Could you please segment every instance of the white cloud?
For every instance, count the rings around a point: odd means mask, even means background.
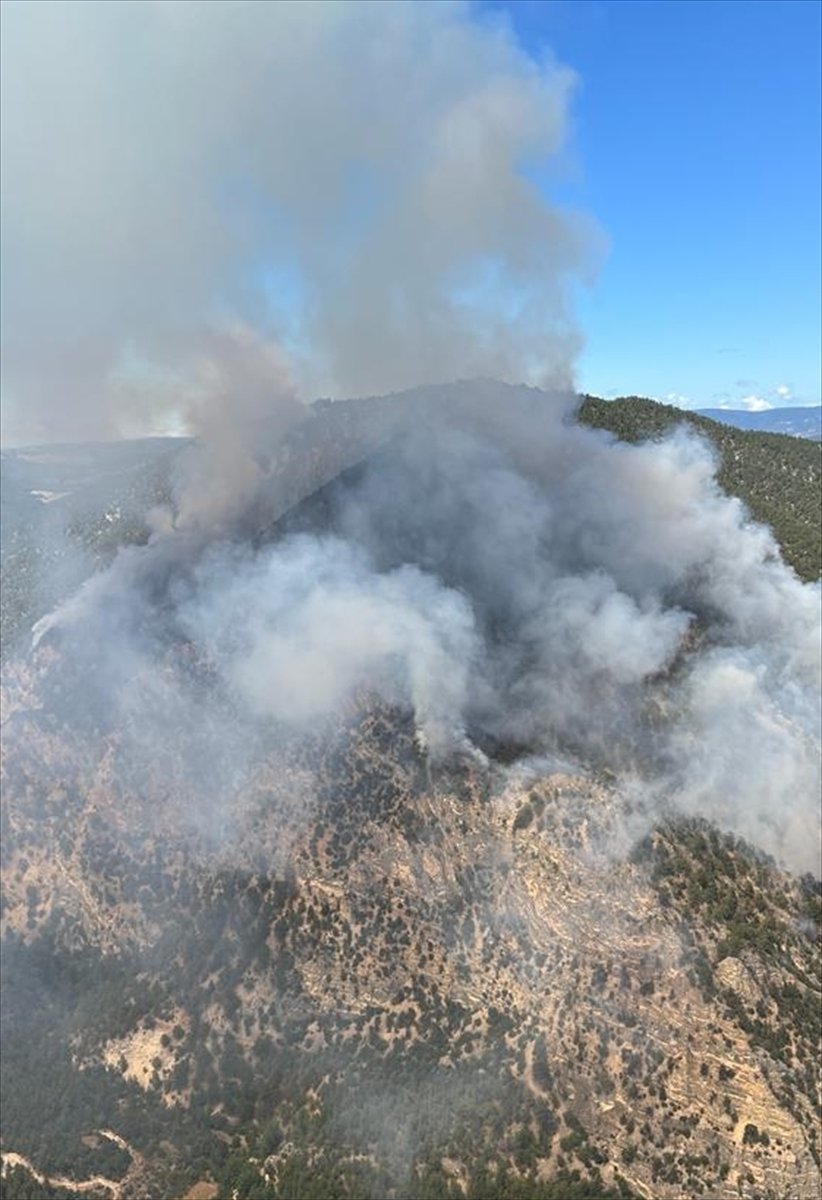
[[[751,394],[741,398],[736,402],[735,407],[752,412],[762,412],[770,409],[774,406],[759,395]]]
[[[785,400],[792,398],[792,392],[790,386],[783,384],[776,387],[775,392],[780,399]]]

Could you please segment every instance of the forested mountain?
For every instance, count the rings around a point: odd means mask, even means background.
[[[773,529],[786,560],[804,580],[816,580],[822,575],[822,520],[819,515],[822,498],[822,447],[808,440],[779,434],[739,430],[701,415],[639,397],[628,397],[607,401],[591,396],[585,396],[579,412],[580,421],[594,428],[607,429],[623,440],[633,442],[661,437],[673,427],[684,423],[709,438],[719,454],[718,480],[726,491],[744,501],[755,519],[769,525]]]

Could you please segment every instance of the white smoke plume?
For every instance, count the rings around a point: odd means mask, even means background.
[[[108,575],[95,578],[37,631],[57,630],[64,653],[84,664],[78,675],[114,721],[123,708],[138,725],[145,679],[160,660],[170,672],[173,702],[159,721],[157,695],[149,703],[152,737],[171,740],[168,758],[179,752],[178,730],[196,724],[190,706],[212,713],[213,750],[198,745],[198,778],[211,755],[240,761],[257,738],[285,730],[315,733],[362,688],[414,713],[420,738],[438,760],[473,749],[476,758],[546,755],[610,770],[655,817],[670,812],[699,813],[744,836],[798,870],[819,870],[820,700],[822,629],[819,586],[803,585],[782,562],[772,536],[717,487],[712,451],[695,437],[680,430],[658,444],[630,446],[566,422],[567,406],[553,396],[499,385],[467,384],[438,390],[426,416],[421,392],[408,396],[410,426],[358,468],[330,483],[316,512],[314,500],[254,538],[240,520],[221,536],[183,528],[122,554]],[[190,644],[207,669],[208,687],[193,686],[166,647]],[[400,405],[400,396],[372,406]]]
[[[4,3],[2,44],[4,437],[11,442],[71,440],[195,429],[209,362],[216,364],[227,407],[247,417],[256,388],[229,343],[238,329],[267,385],[262,412],[268,413],[288,374],[287,395],[361,394],[472,374],[567,383],[578,338],[568,305],[569,287],[588,266],[592,234],[581,220],[549,206],[527,171],[561,161],[574,76],[568,68],[524,54],[504,22],[479,21],[462,3],[407,4],[124,1]]]
[[[437,579],[409,565],[377,575],[348,542],[296,537],[275,552],[226,562],[209,558],[198,566],[192,596],[179,608],[182,626],[223,670],[227,680],[255,714],[289,724],[306,725],[337,711],[357,685],[375,687],[389,702],[413,705],[421,734],[433,750],[453,749],[462,736],[469,673],[476,648],[471,608],[463,596],[442,586]]]
[[[219,806],[248,780],[261,739],[319,727],[360,687],[413,711],[421,739],[440,758],[471,743],[480,754],[540,753],[606,766],[645,792],[651,809],[705,813],[801,869],[819,870],[820,596],[783,565],[773,538],[717,487],[713,455],[700,440],[680,432],[658,444],[632,447],[572,425],[570,398],[485,382],[429,388],[356,408],[359,431],[336,457],[324,445],[345,427],[299,403],[319,391],[362,394],[481,374],[567,387],[578,339],[567,302],[597,240],[583,222],[548,205],[528,169],[561,161],[574,76],[565,67],[526,56],[504,23],[481,22],[462,4],[210,4],[7,4],[3,40],[4,422],[11,439],[95,438],[168,428],[196,431],[174,504],[145,549],[129,549],[36,630],[57,635],[67,717],[122,729],[143,756],[185,765],[182,804]],[[275,521],[309,490],[284,487],[299,468],[318,487],[394,434],[381,451],[328,490],[321,516],[290,533]]]

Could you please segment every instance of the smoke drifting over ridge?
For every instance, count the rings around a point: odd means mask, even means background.
[[[545,393],[478,381],[374,401],[373,409],[405,410],[401,435],[278,522],[255,534],[261,500],[216,536],[196,527],[158,534],[148,548],[124,550],[108,574],[94,578],[35,632],[58,635],[60,672],[73,660],[82,694],[112,729],[128,729],[141,754],[168,763],[191,756],[196,784],[179,795],[182,806],[230,809],[226,779],[241,793],[260,744],[282,736],[317,735],[359,689],[413,711],[420,739],[435,763],[467,755],[482,768],[487,755],[555,755],[611,771],[652,821],[664,812],[699,813],[741,834],[797,869],[819,870],[820,588],[801,584],[781,560],[771,535],[717,488],[713,455],[701,441],[681,431],[659,444],[628,446],[567,422],[568,404]],[[193,676],[184,656],[168,653],[174,645],[192,647],[200,666]],[[209,729],[187,745],[180,730]]]
[[[625,447],[569,423],[573,399],[483,382],[434,388],[372,404],[361,454],[390,439],[364,466],[327,489],[319,520],[292,513],[300,529],[282,530],[278,489],[300,452],[296,432],[324,427],[298,403],[316,390],[366,392],[481,373],[567,386],[577,339],[567,308],[568,286],[588,257],[581,224],[549,208],[520,170],[562,148],[571,73],[527,59],[502,26],[478,25],[461,5],[11,5],[5,37],[5,120],[39,98],[5,133],[5,408],[13,437],[97,437],[173,424],[202,434],[176,500],[146,548],[126,550],[35,631],[57,634],[57,662],[41,646],[44,687],[59,681],[68,721],[115,731],[125,756],[163,764],[176,785],[174,804],[225,830],[268,739],[318,731],[360,687],[413,711],[420,737],[436,760],[467,752],[479,763],[503,744],[609,767],[655,814],[670,807],[714,817],[800,869],[818,869],[820,590],[801,585],[780,560],[772,537],[718,490],[711,452],[684,433],[653,446]],[[268,419],[264,453],[257,417]],[[379,424],[392,405],[403,418]]]
[[[479,374],[538,383],[568,383],[578,336],[568,306],[568,288],[587,263],[593,235],[582,220],[550,207],[526,173],[531,165],[543,169],[563,148],[573,73],[549,60],[537,63],[520,50],[505,24],[478,21],[463,4],[157,3],[4,5],[3,65],[4,437],[17,441],[86,439],[194,427],[203,408],[249,406],[256,391],[268,413],[277,395],[361,394]],[[231,347],[254,341],[259,387]]]

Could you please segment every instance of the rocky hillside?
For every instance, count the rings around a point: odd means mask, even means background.
[[[110,1179],[99,1191],[124,1197],[175,1194],[213,1178],[226,1196],[714,1196],[812,1196],[818,1191],[819,887],[810,880],[792,880],[745,846],[699,823],[665,825],[625,854],[613,840],[630,819],[607,781],[549,762],[480,770],[469,764],[433,771],[417,749],[407,720],[360,698],[321,749],[301,744],[260,764],[259,790],[238,822],[238,841],[214,853],[205,837],[196,849],[157,784],[138,797],[122,790],[116,745],[66,745],[50,713],[26,705],[27,678],[12,685],[13,721],[31,753],[5,765],[4,788],[4,1147],[60,1180]],[[310,775],[310,807],[291,805]],[[99,1135],[111,1126],[129,1149]],[[56,783],[42,792],[44,761]]]

